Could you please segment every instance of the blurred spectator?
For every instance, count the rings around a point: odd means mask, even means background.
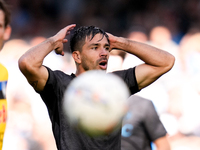
[[[161,48],[171,53],[172,54],[178,59],[179,55],[178,50],[178,45],[172,40],[172,36],[170,31],[167,27],[163,26],[155,26],[150,32],[150,39],[149,39],[151,44],[159,48]]]
[[[154,26],[150,32],[149,39],[149,43],[155,46],[156,47],[160,48],[167,51],[173,55],[176,59],[174,66],[167,75],[168,77],[169,73],[171,75],[170,79],[173,76],[174,79],[174,75],[176,79],[177,74],[180,75],[181,68],[180,55],[179,48],[178,44],[177,44],[172,40],[172,36],[171,32],[167,27],[163,26]]]
[[[200,120],[198,116],[199,112],[199,108],[200,102],[199,103],[200,95],[200,82],[199,77],[200,71],[199,67],[200,61],[200,47],[199,43],[200,37],[200,33],[198,32],[196,33],[188,35],[186,35],[181,42],[180,48],[182,64],[183,64],[183,80],[181,80],[185,82],[180,83],[178,88],[180,93],[179,94],[177,106],[179,106],[180,114],[181,114],[178,119],[179,123],[179,130],[182,134],[189,135],[195,135],[200,136],[199,128],[200,126]],[[175,106],[174,109],[175,111]]]
[[[200,66],[199,68],[200,60],[200,43],[199,45],[200,37],[200,32],[197,32],[192,35],[188,36],[188,34],[184,37],[187,37],[187,39],[185,38],[183,38],[183,41],[181,41],[180,49],[182,58],[182,62],[184,66],[183,67],[184,71],[188,73],[189,75],[194,76],[200,73]]]

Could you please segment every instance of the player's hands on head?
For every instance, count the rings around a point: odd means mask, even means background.
[[[73,24],[69,25],[62,29],[55,35],[54,34],[53,39],[55,43],[55,49],[54,47],[56,54],[64,55],[63,47],[63,43],[67,43],[68,41],[66,38],[67,35],[69,35],[71,30],[73,30],[76,25],[77,24]]]
[[[117,38],[117,37],[109,33],[105,33],[109,36],[110,46],[110,51],[112,51],[112,50],[117,48],[115,44],[116,44]]]

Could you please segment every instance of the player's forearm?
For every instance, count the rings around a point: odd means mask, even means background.
[[[171,68],[173,65],[175,60],[174,56],[167,52],[154,47],[149,45],[145,44],[130,40],[125,38],[119,37],[116,41],[114,47],[115,45],[115,48],[123,50],[136,56],[142,60],[146,63],[153,66],[158,67],[165,67],[169,66]]]
[[[26,70],[30,70],[31,71],[39,69],[42,66],[44,58],[53,50],[54,50],[55,44],[54,39],[52,38],[50,38],[48,39],[36,46],[31,48],[32,49],[29,49],[24,55],[23,54],[19,60],[19,66],[22,71],[26,69]]]
[[[156,146],[156,150],[171,150],[170,144],[167,138],[167,136],[163,136],[165,137],[161,137],[154,141],[154,143]]]
[[[167,145],[163,145],[158,147],[159,146],[156,146],[156,150],[171,150],[170,145],[168,143]]]

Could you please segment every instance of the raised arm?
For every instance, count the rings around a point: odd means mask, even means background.
[[[63,43],[67,43],[67,39],[65,39],[66,35],[70,34],[70,30],[72,30],[75,26],[75,24],[67,26],[61,30],[55,35],[49,38],[43,42],[30,49],[23,55],[21,57],[18,62],[19,63],[19,67],[21,71],[27,79],[30,84],[31,85],[32,85],[34,89],[38,91],[42,91],[45,85],[48,78],[48,73],[47,69],[43,66],[42,66],[44,58],[52,51],[55,50],[56,53],[62,55],[64,55],[63,47]]]
[[[141,89],[147,86],[153,82],[157,79],[162,75],[169,71],[173,66],[174,65],[175,57],[169,53],[149,45],[130,40],[122,37],[118,37],[114,36],[113,35],[108,33],[109,38],[110,42],[110,48],[113,49],[119,49],[125,51],[134,55],[144,61],[146,63],[137,66],[135,71],[136,73],[136,78],[139,88],[140,89]]]

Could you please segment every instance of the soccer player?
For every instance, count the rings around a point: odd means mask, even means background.
[[[122,136],[121,141],[122,141],[121,145],[122,149],[120,150],[152,150],[155,145],[157,150],[170,150],[170,145],[168,139],[168,135],[166,130],[159,117],[153,104],[151,100],[139,96],[133,95],[128,99],[128,102],[129,110],[127,114],[124,118],[122,128]]]
[[[107,65],[110,51],[117,49],[133,54],[145,62],[145,63],[126,70],[113,72],[119,76],[124,80],[132,94],[133,94],[152,83],[162,75],[169,71],[173,66],[175,60],[173,56],[167,52],[148,45],[126,39],[128,38],[118,37],[106,32],[99,28],[94,26],[85,27],[85,26],[76,29],[70,40],[70,45],[73,58],[76,64],[76,72],[69,75],[61,71],[54,71],[43,65],[43,60],[53,49],[57,54],[64,55],[63,44],[69,41],[65,37],[70,34],[70,30],[74,29],[76,25],[72,24],[67,26],[59,31],[59,32],[45,41],[33,47],[24,54],[19,60],[19,68],[35,91],[39,93],[47,107],[52,124],[52,128],[58,150],[78,150],[82,149],[87,150],[121,150],[121,131],[100,137],[90,137],[70,126],[68,121],[65,117],[62,107],[63,101],[63,95],[70,82],[77,76],[89,70],[105,70],[106,74]]]
[[[7,109],[6,92],[6,88],[8,77],[8,72],[6,68],[0,62],[0,149],[2,149],[3,143],[4,134],[6,126],[7,114]],[[10,38],[11,30],[11,26],[9,25],[10,21],[10,12],[6,3],[2,0],[0,0],[0,50],[2,49],[4,42]]]

